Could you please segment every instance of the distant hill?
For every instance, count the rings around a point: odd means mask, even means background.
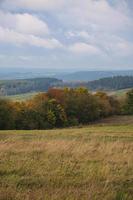
[[[97,90],[102,90],[111,91],[124,89],[129,88],[133,88],[133,76],[113,76],[115,77],[102,78],[98,80],[82,82],[74,81],[76,82],[64,82],[61,80],[54,78],[37,78],[27,79],[7,80],[1,80],[0,83],[0,95],[2,96],[13,95],[29,93],[38,92],[42,92],[46,91],[51,87],[73,87],[73,88],[77,87],[81,87],[81,86],[85,87],[94,91]]]
[[[114,77],[104,78],[98,80],[92,81],[90,81],[86,83],[85,84],[86,87],[91,89],[94,90],[119,90],[129,88],[133,88],[133,76],[118,76]]]
[[[80,71],[68,74],[56,75],[55,77],[63,80],[64,81],[91,81],[96,80],[107,77],[122,76],[133,76],[133,70],[128,70],[122,71],[118,70],[120,71]]]
[[[22,69],[18,67],[19,68],[0,68],[0,80],[22,79],[41,78],[45,78],[47,77],[60,79],[64,81],[74,81],[72,82],[79,81],[90,81],[97,80],[101,78],[117,76],[132,76],[133,74],[133,70],[123,70],[125,71],[117,70],[118,71],[114,70],[106,71],[107,70],[101,71],[76,71],[76,69],[71,69],[71,71],[62,69],[42,68],[32,68],[26,67]]]
[[[56,86],[57,84],[61,84],[62,82],[62,81],[55,78],[33,78],[35,79],[30,79],[14,80],[6,80],[0,81],[0,94],[1,96],[8,95],[25,94],[23,93],[42,91],[47,91],[48,89],[48,88]]]
[[[55,75],[61,73],[61,70],[52,69],[42,68],[30,68],[26,67],[22,69],[18,67],[19,68],[14,68],[10,67],[12,68],[0,68],[0,80],[5,80],[22,79],[26,79],[48,77],[48,78],[51,77],[53,78]]]

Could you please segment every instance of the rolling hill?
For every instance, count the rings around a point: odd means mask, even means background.
[[[37,78],[29,79],[9,80],[1,80],[0,83],[0,96],[19,95],[28,93],[26,97],[26,98],[31,95],[32,97],[32,93],[43,92],[47,91],[49,88],[54,87],[69,87],[73,88],[76,87],[80,87],[82,86],[87,88],[93,91],[99,90],[112,91],[126,89],[133,88],[133,76],[115,76],[117,77],[113,77],[103,78],[98,80],[85,82],[64,82],[58,79],[54,78]],[[18,96],[15,97],[19,98]]]
[[[82,81],[91,81],[96,80],[107,77],[122,76],[133,76],[133,70],[128,70],[122,71],[118,70],[120,71],[80,71],[67,74],[57,75],[55,77],[63,80],[64,81],[75,81],[73,82]]]
[[[61,84],[62,82],[62,81],[55,78],[35,78],[31,79],[11,80],[6,80],[0,81],[0,94],[3,95],[11,95],[22,94],[32,92],[44,91],[48,90],[48,88],[56,86],[57,84]]]
[[[103,78],[98,80],[92,81],[90,81],[86,83],[85,84],[86,87],[91,89],[92,90],[119,90],[128,88],[132,88],[133,86],[133,76],[114,76],[116,77],[111,77]]]

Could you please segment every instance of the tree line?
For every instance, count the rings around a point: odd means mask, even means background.
[[[105,93],[100,91],[93,94],[89,92],[86,88],[80,88],[72,89],[68,88],[62,89],[58,89],[52,88],[54,89],[49,89],[47,93],[40,93],[30,100],[22,102],[15,102],[4,99],[0,99],[0,129],[4,130],[13,129],[23,130],[42,129],[48,129],[62,127],[72,126],[80,124],[86,124],[111,115],[124,114],[133,114],[133,89],[127,93],[126,99],[123,101],[121,101],[112,96],[109,96]]]
[[[133,86],[133,76],[113,76],[115,77],[110,77],[99,79],[100,80],[91,81],[84,85],[87,87],[93,90],[101,89],[110,90],[118,90],[128,88],[132,88]]]
[[[0,95],[2,96],[19,94],[31,92],[40,92],[47,91],[50,87],[54,87],[54,86],[63,88],[66,87],[76,88],[81,86],[86,87],[92,90],[101,90],[99,89],[106,90],[116,90],[128,88],[132,88],[133,86],[133,76],[118,76],[114,77],[104,78],[98,80],[86,82],[64,82],[55,78],[36,78],[30,79],[16,80],[12,80],[0,81]]]
[[[13,80],[6,80],[0,81],[0,94],[1,96],[12,95],[20,94],[25,93],[37,91],[37,92],[46,91],[47,91],[49,87],[53,87],[57,85],[62,83],[62,81],[55,78],[35,78],[31,79],[27,79]]]

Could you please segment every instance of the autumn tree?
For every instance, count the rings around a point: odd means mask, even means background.
[[[65,89],[65,102],[64,106],[68,119],[69,123],[71,124],[72,122],[76,124],[77,123],[88,123],[91,121],[96,120],[99,116],[99,110],[97,102],[97,99],[91,94],[90,94],[86,88],[78,88],[74,89]]]
[[[111,105],[109,99],[108,95],[104,92],[100,91],[98,91],[95,95],[97,98],[99,106],[100,117],[106,117],[110,115],[112,111]]]

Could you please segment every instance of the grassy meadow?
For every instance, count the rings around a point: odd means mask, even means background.
[[[11,95],[4,97],[10,100],[17,101],[24,101],[28,100],[32,98],[39,93],[37,92],[30,92],[32,93],[27,93],[15,95]]]
[[[73,128],[52,130],[40,131],[36,130],[32,131],[0,131],[0,200],[133,200],[133,155],[133,116],[129,117],[119,118],[117,126],[115,123],[118,117],[111,118],[107,121],[102,121],[95,125]]]
[[[111,95],[112,97],[112,95],[117,97],[118,98],[123,98],[127,95],[125,94],[132,88],[127,88],[129,89],[124,89],[112,91],[107,91],[108,95]]]

